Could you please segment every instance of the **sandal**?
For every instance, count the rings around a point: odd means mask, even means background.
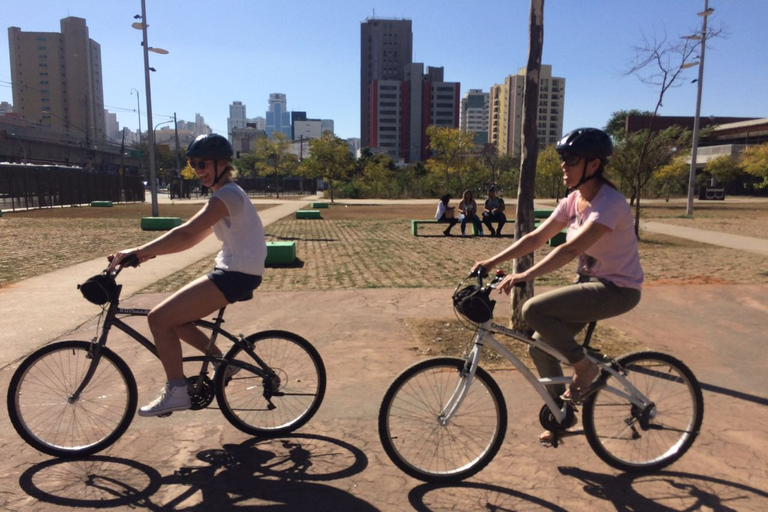
[[[575,373],[571,384],[564,394],[560,397],[562,400],[577,404],[583,402],[586,398],[605,386],[605,381],[598,380],[602,371],[597,365],[593,365],[585,374],[579,375]]]

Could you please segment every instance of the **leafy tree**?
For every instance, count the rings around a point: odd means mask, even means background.
[[[426,133],[429,138],[429,148],[433,153],[424,166],[431,172],[436,173],[445,173],[445,191],[450,191],[450,177],[454,175],[458,176],[458,190],[463,189],[463,174],[466,168],[466,158],[475,151],[474,132],[463,132],[457,128],[432,126],[427,127]]]
[[[536,197],[553,197],[559,200],[562,189],[562,179],[563,175],[559,157],[555,145],[550,145],[538,154],[536,170]]]
[[[745,172],[763,181],[757,184],[755,188],[764,188],[768,187],[768,142],[757,146],[753,146],[746,148],[739,158],[739,163]]]
[[[398,172],[392,160],[388,155],[380,154],[372,155],[365,159],[365,166],[362,171],[362,183],[365,190],[370,197],[383,198],[394,198],[399,196],[399,189]]]
[[[604,129],[613,139],[622,139],[626,134],[626,120],[627,116],[652,116],[654,112],[646,111],[641,111],[637,109],[633,109],[629,110],[621,110],[613,113],[610,118]]]
[[[742,170],[730,154],[725,154],[710,160],[707,164],[705,171],[719,184],[726,184],[736,180],[741,176]]]
[[[666,197],[666,201],[669,201],[671,193],[684,193],[687,186],[690,166],[689,159],[686,155],[677,155],[669,162],[658,169],[655,174],[655,180],[661,184],[661,188]]]
[[[280,177],[288,175],[293,172],[298,168],[298,157],[290,152],[290,143],[282,132],[275,132],[272,140],[264,137],[258,139],[256,145],[256,156],[255,167],[258,172],[265,177],[274,176],[277,198],[279,198],[280,186]]]
[[[300,172],[306,176],[328,179],[331,195],[331,202],[334,202],[334,192],[335,182],[342,180],[347,181],[351,172],[355,170],[355,161],[350,152],[347,142],[333,135],[330,131],[326,131],[321,137],[309,141],[310,156],[302,161],[300,167]]]
[[[641,192],[654,177],[658,170],[669,163],[676,153],[677,148],[690,146],[691,131],[677,126],[673,126],[659,132],[652,132],[646,129],[631,133],[616,142],[613,154],[608,166],[609,171],[620,176],[622,181],[622,188],[629,190],[630,204],[635,205],[635,234],[639,235],[640,196]]]

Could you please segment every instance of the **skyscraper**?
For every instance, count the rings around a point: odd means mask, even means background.
[[[240,101],[233,101],[229,108],[230,113],[227,124],[228,124],[228,137],[231,143],[233,141],[232,134],[235,129],[245,129],[247,120],[246,115],[246,106]]]
[[[463,132],[473,132],[475,135],[475,143],[480,145],[488,143],[489,111],[489,93],[478,89],[470,89],[461,100],[461,115],[460,126]]]
[[[67,135],[80,139],[102,140],[105,136],[105,119],[100,45],[90,39],[85,19],[74,17],[68,17],[60,20],[61,32],[23,32],[17,26],[8,28],[14,111],[28,121],[47,127],[59,129]]]
[[[285,94],[279,93],[271,93],[269,97],[269,109],[266,113],[266,132],[268,137],[272,139],[275,132],[281,132],[286,135],[286,140],[291,140],[291,114],[287,109],[287,99]]]
[[[522,115],[526,68],[521,68],[517,75],[509,75],[502,84],[496,84],[491,88],[490,97],[491,118],[489,122],[489,142],[496,145],[499,154],[511,154],[520,155],[522,135]],[[541,65],[537,114],[538,138],[539,147],[543,148],[557,142],[562,136],[565,90],[565,78],[553,77],[551,65]]]
[[[374,80],[371,84],[371,104],[370,139],[368,147],[375,148],[388,154],[395,160],[406,162],[414,162],[427,159],[429,155],[428,147],[429,141],[426,132],[428,126],[459,128],[459,96],[460,84],[456,82],[444,82],[442,67],[427,67],[426,74],[422,63],[412,63],[406,67],[404,80]]]
[[[386,19],[370,18],[361,23],[361,70],[360,88],[361,143],[363,147],[371,147],[371,85],[375,80],[402,81],[405,77],[406,67],[412,63],[412,21],[405,19]]]

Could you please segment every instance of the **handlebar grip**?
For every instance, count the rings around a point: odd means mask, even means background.
[[[137,267],[139,264],[139,260],[135,253],[125,258],[120,262],[120,266],[123,267]]]

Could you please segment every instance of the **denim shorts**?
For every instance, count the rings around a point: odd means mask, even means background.
[[[230,271],[217,268],[207,274],[207,276],[224,295],[228,302],[231,303],[252,298],[252,293],[261,283],[263,276],[247,274],[235,271]]]

